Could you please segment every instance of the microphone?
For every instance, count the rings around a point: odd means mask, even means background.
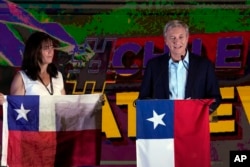
[[[181,60],[183,65],[187,72],[188,72],[188,68],[184,62],[184,55],[181,55]]]

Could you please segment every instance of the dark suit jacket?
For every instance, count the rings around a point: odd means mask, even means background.
[[[221,96],[217,79],[215,73],[213,65],[207,58],[199,56],[189,53],[189,63],[187,81],[185,91],[185,98],[198,99],[215,99],[215,103],[214,103],[209,107],[214,111],[219,105],[221,100]],[[140,90],[138,99],[169,99],[169,74],[168,70],[169,62],[170,55],[166,54],[165,55],[159,56],[148,61],[142,82]]]

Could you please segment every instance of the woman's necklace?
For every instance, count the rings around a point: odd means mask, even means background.
[[[42,83],[50,95],[53,95],[54,92],[54,90],[53,90],[53,82],[52,82],[52,77],[50,76],[50,90],[47,87],[44,83],[40,76],[38,76],[39,79]],[[50,91],[51,90],[51,91]]]

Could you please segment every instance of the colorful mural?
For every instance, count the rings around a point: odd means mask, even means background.
[[[91,0],[83,2],[79,0],[46,2],[42,1],[36,2],[0,0],[0,91],[8,94],[10,84],[15,71],[20,67],[25,40],[34,31],[46,31],[58,41],[59,46],[56,50],[56,62],[64,77],[67,94],[86,94],[100,92],[105,93],[105,102],[103,108],[103,119],[102,123],[103,135],[101,166],[117,166],[136,167],[135,138],[135,108],[133,104],[136,99],[145,67],[148,60],[163,53],[168,52],[168,48],[164,45],[162,34],[164,25],[169,19],[181,19],[189,24],[191,33],[189,44],[189,50],[200,56],[207,56],[214,64],[219,81],[223,98],[223,102],[215,114],[211,116],[210,128],[211,134],[211,163],[213,167],[224,167],[229,166],[229,151],[234,150],[250,150],[250,136],[249,132],[250,116],[250,104],[249,100],[250,86],[250,42],[250,36],[249,1],[229,1],[219,3],[215,1],[211,2],[195,1],[186,2],[182,1],[140,1],[128,2],[124,1],[118,2],[108,1],[102,4]]]

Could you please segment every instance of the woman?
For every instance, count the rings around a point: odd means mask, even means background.
[[[54,42],[52,38],[47,34],[43,32],[34,32],[28,39],[25,46],[22,63],[21,70],[15,75],[11,85],[10,92],[11,95],[64,95],[65,93],[63,78],[61,72],[58,71],[56,67],[53,63],[54,51]]]

